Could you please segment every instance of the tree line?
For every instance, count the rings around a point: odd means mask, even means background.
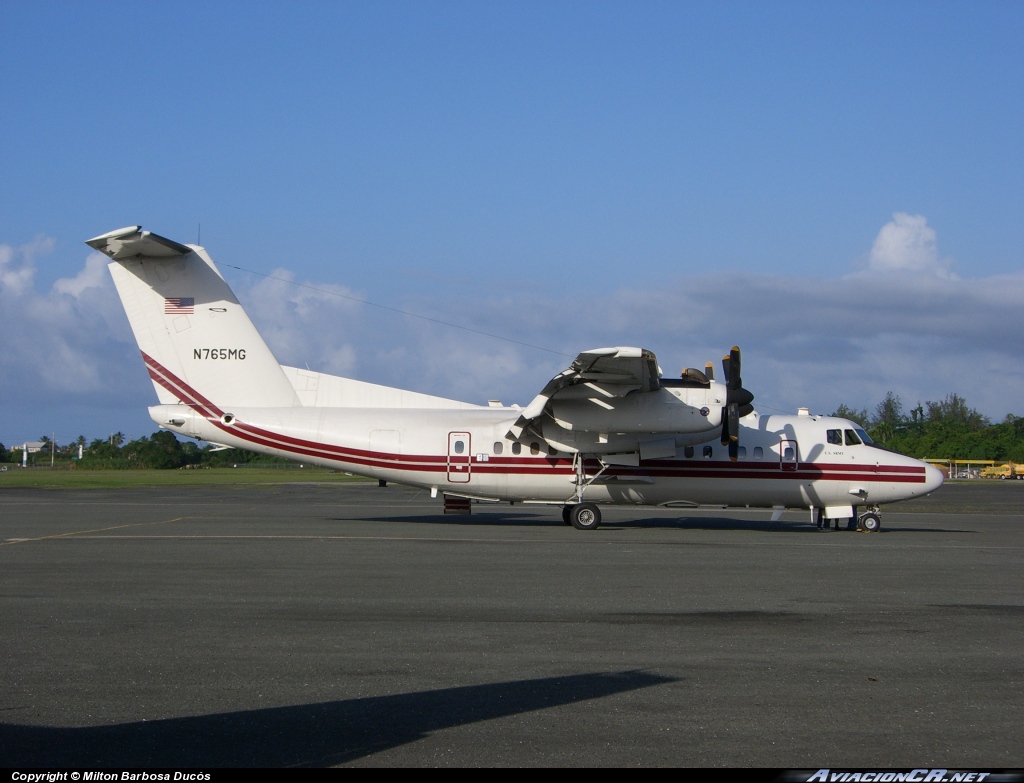
[[[193,441],[181,441],[171,431],[162,430],[127,442],[123,433],[116,433],[105,439],[95,439],[86,445],[84,435],[69,444],[54,446],[46,435],[38,440],[44,444],[42,450],[28,455],[28,464],[32,466],[47,466],[53,463],[62,467],[75,466],[82,469],[157,469],[219,467],[230,467],[237,464],[288,464],[289,460],[239,449],[222,449],[208,444],[201,447]],[[0,462],[22,464],[22,451],[20,447],[8,450],[0,443]],[[80,444],[82,448],[82,458],[78,459]]]
[[[988,418],[969,406],[964,398],[954,393],[939,401],[926,401],[907,412],[899,396],[890,391],[871,413],[842,405],[831,415],[852,420],[862,425],[876,442],[897,452],[918,458],[970,459],[1024,462],[1024,418],[1010,414],[1000,423],[994,424]]]

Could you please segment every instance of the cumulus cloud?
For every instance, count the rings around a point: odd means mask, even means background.
[[[668,377],[711,360],[719,372],[721,356],[735,343],[743,347],[743,376],[761,411],[792,410],[803,404],[826,414],[842,404],[871,408],[891,389],[911,404],[956,393],[996,420],[1009,412],[1024,416],[1024,337],[1016,327],[1024,301],[1024,274],[956,280],[938,255],[936,235],[923,217],[898,214],[878,234],[866,273],[816,278],[728,273],[689,277],[655,287],[635,284],[582,302],[574,295],[533,293],[528,299],[506,293],[485,298],[444,293],[382,304],[436,320],[423,320],[359,302],[363,295],[344,286],[299,280],[289,269],[229,282],[279,360],[287,364],[483,404],[488,398],[525,404],[580,351],[607,345],[637,345],[654,350]],[[9,323],[0,360],[9,395],[23,395],[22,411],[42,406],[105,405],[140,411],[156,402],[101,254],[89,254],[77,275],[59,280],[47,291],[35,290],[33,258],[53,246],[49,239],[18,248],[0,245],[0,299]],[[455,330],[436,321],[456,322],[476,331]],[[516,342],[500,342],[478,332],[502,335]],[[38,435],[33,423],[24,435]],[[548,348],[546,353],[519,343]]]
[[[567,354],[559,356],[436,326],[387,316],[368,341],[353,340],[360,353],[359,370],[378,381],[413,387],[436,394],[480,401],[493,397],[522,403],[581,350],[606,345],[634,344],[655,350],[666,374],[676,376],[684,366],[701,367],[710,359],[718,370],[722,354],[737,342],[744,350],[744,378],[766,409],[792,410],[803,404],[825,413],[843,403],[870,408],[891,389],[910,401],[942,398],[955,391],[995,419],[1009,412],[1024,414],[1024,337],[1006,325],[1016,323],[1024,300],[1024,274],[962,280],[949,273],[950,262],[939,256],[937,237],[925,218],[899,213],[880,231],[870,255],[872,265],[868,273],[815,278],[727,273],[690,277],[656,287],[631,286],[582,303],[571,296],[533,295],[527,300],[505,296],[459,301],[425,297],[403,308]]]
[[[269,275],[244,285],[239,292],[247,311],[279,361],[285,364],[313,369],[337,375],[350,375],[357,369],[357,349],[351,338],[359,329],[360,314],[363,308],[359,294],[342,285],[296,282],[294,273],[285,269],[275,269]]]
[[[79,274],[56,281],[48,290],[38,290],[35,283],[36,260],[54,249],[54,240],[44,237],[22,246],[0,245],[0,307],[5,317],[0,354],[0,375],[4,380],[4,431],[0,435],[9,441],[38,437],[39,432],[68,427],[65,436],[85,432],[100,434],[109,429],[107,421],[97,424],[105,410],[111,419],[131,405],[137,405],[150,383],[136,365],[139,354],[101,254],[89,253]],[[67,412],[74,408],[90,411],[85,417]]]
[[[14,247],[7,245],[0,245],[0,296],[8,297],[21,295],[30,289],[34,280],[35,270],[33,260],[37,255],[50,252],[55,244],[51,238],[40,237],[33,242]]]
[[[71,278],[62,278],[56,281],[53,285],[54,292],[79,299],[89,290],[109,290],[110,278],[107,268],[108,258],[99,252],[88,255],[84,268],[75,276]]]
[[[877,272],[903,271],[948,276],[951,262],[939,258],[936,232],[928,225],[925,216],[898,212],[893,214],[893,220],[883,226],[876,238],[868,257],[868,268]]]

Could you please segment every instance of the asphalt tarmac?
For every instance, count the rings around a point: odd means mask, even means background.
[[[441,503],[418,491],[370,484],[70,491],[0,491],[0,767],[433,766],[683,766],[1024,768],[1024,482],[949,483],[931,497],[884,512],[882,533],[818,532],[806,512],[789,512],[776,524],[765,511],[606,509],[601,529],[584,533],[563,525],[556,508],[477,504],[471,517],[442,516]]]

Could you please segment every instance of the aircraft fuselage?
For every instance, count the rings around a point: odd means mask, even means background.
[[[675,448],[673,457],[636,460],[637,464],[606,464],[599,456],[585,457],[580,471],[573,453],[552,452],[541,440],[526,434],[518,441],[507,436],[519,412],[511,407],[446,410],[315,408],[258,408],[223,411],[213,406],[193,410],[183,405],[160,405],[149,409],[156,423],[187,436],[449,494],[481,499],[562,504],[573,500],[580,477],[587,485],[582,496],[589,502],[646,505],[746,505],[760,507],[823,508],[883,504],[926,494],[941,485],[941,473],[923,462],[862,442],[846,445],[843,434],[861,430],[850,421],[828,417],[801,415],[748,416],[741,421],[740,458],[732,462],[718,441]]]

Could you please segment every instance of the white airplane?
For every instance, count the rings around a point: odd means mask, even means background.
[[[715,381],[709,363],[704,372],[687,368],[679,379],[664,379],[653,352],[637,348],[605,348],[583,352],[527,406],[476,405],[279,365],[203,247],[179,244],[133,225],[86,241],[112,259],[109,267],[160,403],[148,409],[159,427],[221,446],[243,448],[429,490],[445,497],[446,509],[467,511],[471,499],[561,505],[563,521],[583,530],[600,526],[600,504],[682,507],[705,505],[771,507],[776,521],[786,507],[810,509],[820,525],[834,519],[868,531],[880,528],[879,505],[927,494],[942,485],[942,473],[923,462],[878,448],[858,425],[842,419],[807,415],[757,415],[751,404],[753,396],[741,386],[739,348],[723,359],[725,383]]]

